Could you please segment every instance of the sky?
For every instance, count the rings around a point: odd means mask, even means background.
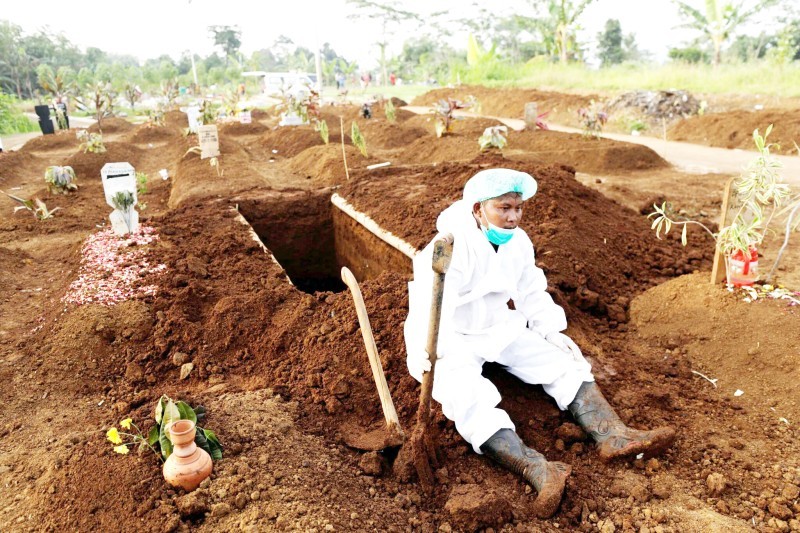
[[[0,11],[0,18],[21,26],[27,35],[47,26],[53,33],[61,33],[82,49],[93,46],[111,53],[133,55],[141,61],[165,54],[177,59],[185,49],[205,57],[214,51],[212,38],[207,28],[213,25],[238,25],[242,32],[242,52],[247,56],[255,50],[268,47],[281,34],[289,36],[295,43],[311,49],[328,41],[341,56],[358,61],[361,67],[374,68],[378,62],[379,53],[376,44],[380,39],[381,29],[378,23],[347,17],[358,11],[343,0],[246,1],[242,0],[138,0],[134,2],[121,2],[92,0],[17,2],[5,0]],[[649,51],[655,60],[665,60],[669,46],[692,37],[690,31],[674,29],[681,21],[671,0],[595,0],[579,19],[579,39],[592,45],[609,18],[619,19],[624,34],[634,33],[640,49]],[[455,20],[478,12],[463,0],[395,0],[394,7],[424,14],[439,11],[447,12],[445,16]],[[494,0],[482,4],[500,15],[531,12],[525,0]],[[399,52],[403,41],[420,30],[412,25],[396,32],[391,40],[389,54]],[[456,48],[466,48],[467,33],[461,30],[450,39]],[[693,1],[702,9],[703,1]]]

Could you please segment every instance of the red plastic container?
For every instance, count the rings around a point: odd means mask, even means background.
[[[751,286],[759,279],[758,266],[758,251],[754,248],[750,248],[750,253],[748,258],[739,250],[734,254],[726,256],[726,261],[727,283],[736,286]]]

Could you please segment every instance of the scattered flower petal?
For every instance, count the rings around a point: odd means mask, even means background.
[[[113,449],[114,452],[125,455],[129,453],[129,449],[128,449],[127,445],[118,445],[120,446],[115,446]]]
[[[109,441],[115,444],[121,444],[122,440],[116,427],[112,427],[112,428],[108,430],[106,434]]]
[[[152,284],[143,284],[146,278],[163,273],[167,267],[163,264],[152,265],[146,258],[146,249],[140,248],[160,239],[153,227],[141,226],[137,232],[123,237],[116,236],[110,227],[89,236],[83,244],[81,266],[77,278],[70,286],[62,301],[78,305],[93,303],[109,306],[140,296],[154,295],[157,291],[157,286]]]

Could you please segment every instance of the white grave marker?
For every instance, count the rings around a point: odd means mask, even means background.
[[[252,118],[251,111],[247,110],[246,110],[239,112],[239,120],[241,124],[251,124],[252,122]]]
[[[106,163],[101,170],[101,177],[107,204],[115,209],[109,216],[114,232],[118,235],[137,232],[139,224],[139,214],[133,207],[138,203],[135,171],[133,166],[126,162]]]
[[[293,112],[289,111],[281,115],[281,119],[278,126],[290,126],[301,125],[306,124],[300,116]]]
[[[185,111],[187,115],[189,126],[189,131],[193,133],[197,132],[200,125],[199,118],[201,113],[199,106],[189,106]]]
[[[198,128],[198,138],[201,151],[201,159],[220,156],[218,131],[216,125],[203,125]]]

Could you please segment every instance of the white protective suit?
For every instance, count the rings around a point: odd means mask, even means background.
[[[535,266],[533,244],[521,228],[515,229],[513,238],[496,251],[479,228],[472,214],[472,205],[461,199],[441,213],[437,221],[437,230],[442,234],[454,234],[453,258],[445,278],[443,304],[432,398],[441,403],[444,415],[454,421],[458,432],[480,453],[480,446],[501,428],[516,429],[507,413],[496,407],[502,399],[496,387],[481,375],[483,364],[488,361],[504,365],[508,371],[526,383],[541,384],[563,411],[571,403],[583,381],[594,381],[590,365],[584,361],[578,361],[546,340],[545,334],[565,330],[567,323],[563,309],[555,304],[546,290],[547,283],[543,271]],[[421,382],[422,374],[412,358],[428,358],[425,350],[429,318],[433,273],[431,265],[432,242],[413,259],[414,279],[409,285],[409,313],[404,328],[409,365],[413,377]],[[509,309],[508,300],[513,300],[516,310]]]

